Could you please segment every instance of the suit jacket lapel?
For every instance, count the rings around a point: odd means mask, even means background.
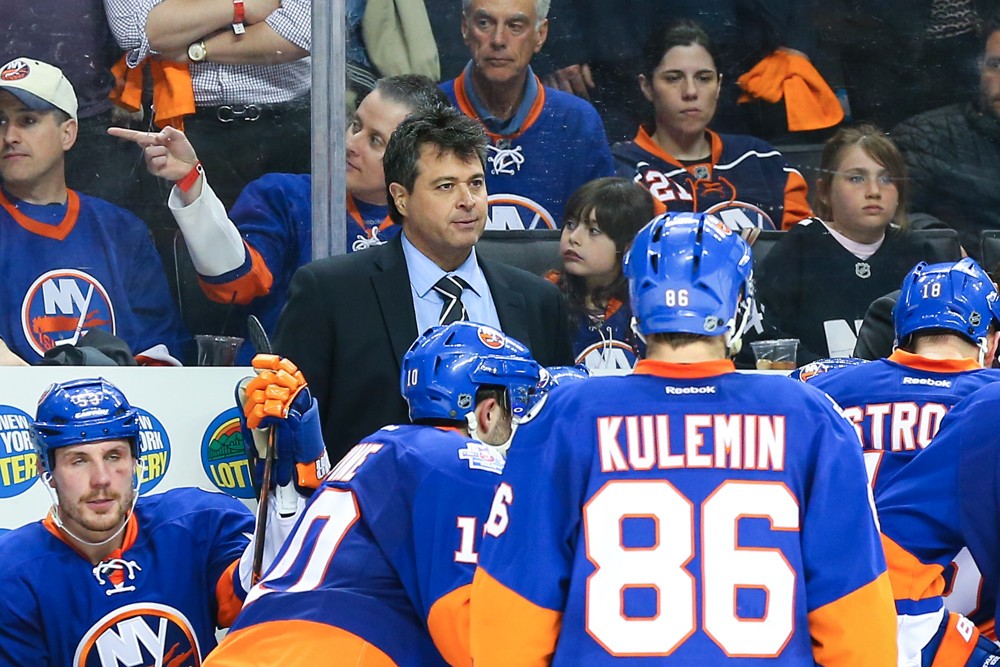
[[[371,279],[387,332],[398,363],[418,335],[409,277],[400,239],[398,235],[385,246],[375,259],[375,264],[382,271],[373,275]],[[371,249],[364,252],[372,252],[380,249]]]
[[[508,276],[501,272],[496,270],[494,265],[478,257],[478,261],[489,285],[491,294],[495,304],[502,331],[530,348],[531,346],[530,333],[525,312],[525,305],[524,294],[520,291],[519,286],[508,280]]]

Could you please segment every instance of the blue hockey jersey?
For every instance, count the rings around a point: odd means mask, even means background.
[[[583,364],[589,369],[592,375],[622,375],[630,373],[640,357],[644,354],[645,346],[631,328],[632,312],[629,306],[613,298],[605,312],[603,320],[597,322],[582,317],[573,346],[576,364]]]
[[[476,667],[508,665],[600,666],[622,664],[691,665],[775,665],[876,666],[895,665],[895,616],[859,448],[852,429],[822,392],[786,377],[736,374],[730,361],[678,364],[641,360],[632,376],[595,378],[566,386],[548,396],[535,418],[519,427],[488,520],[472,594],[472,649]]]
[[[632,178],[647,189],[669,212],[703,212],[715,214],[736,231],[751,227],[766,229],[787,229],[813,214],[807,200],[807,183],[799,172],[788,165],[780,152],[762,140],[745,135],[723,135],[707,130],[711,146],[709,161],[696,164],[683,164],[656,144],[645,127],[640,127],[634,140],[617,144],[612,148],[619,177]]]
[[[280,311],[286,301],[289,284],[296,269],[312,259],[312,223],[311,174],[271,173],[253,181],[244,188],[229,214],[247,246],[247,257],[241,267],[217,276],[198,276],[203,290],[211,299],[221,303],[249,304],[248,312],[257,316],[268,333],[274,332]],[[348,193],[346,219],[346,253],[386,242],[399,233],[400,228],[389,220],[386,206],[371,205],[356,200]],[[248,364],[254,353],[250,346],[243,346],[239,361]]]
[[[544,229],[561,228],[565,201],[581,185],[596,178],[614,175],[614,165],[602,122],[595,109],[587,102],[575,96],[542,86],[539,81],[537,97],[520,131],[513,135],[496,135],[491,133],[486,173],[489,207],[486,229]],[[471,85],[464,72],[455,79],[442,83],[440,87],[457,107],[469,117],[480,120],[466,90]]]
[[[812,385],[827,393],[836,401],[853,424],[863,446],[866,465],[873,488],[877,490],[890,479],[921,450],[929,445],[946,413],[960,400],[986,384],[1000,380],[1000,370],[983,369],[973,360],[937,360],[897,350],[888,358],[817,376],[810,381]]]
[[[100,328],[123,339],[135,355],[159,344],[164,344],[175,358],[184,359],[184,344],[189,340],[168,287],[162,263],[146,225],[130,213],[107,202],[69,190],[66,205],[34,205],[12,198],[0,189],[0,312],[0,335],[13,352],[30,363],[38,362],[48,350],[60,344],[75,343],[91,329]]]
[[[928,625],[920,623],[923,617],[939,618],[943,603],[941,595],[945,589],[945,571],[963,548],[967,548],[982,574],[984,592],[995,602],[1000,591],[1000,490],[996,473],[1000,468],[1000,452],[996,424],[996,407],[1000,401],[1000,383],[990,383],[961,401],[949,412],[932,442],[890,480],[878,489],[876,496],[883,538],[897,609],[904,621],[900,627],[901,644],[919,649],[929,636]],[[997,609],[985,610],[993,617]]]
[[[215,628],[228,626],[240,608],[242,592],[235,568],[253,532],[253,517],[242,503],[228,496],[191,489],[178,489],[140,498],[126,528],[124,545],[95,567],[64,540],[50,518],[7,533],[0,545],[0,665],[31,665],[35,667],[141,667],[148,665],[197,666],[215,645]]]
[[[428,667],[449,664],[469,664],[468,633],[468,599],[483,522],[504,462],[495,448],[468,439],[454,430],[423,426],[387,426],[355,446],[325,479],[261,583],[251,590],[239,619],[206,665],[314,665],[319,655],[337,655],[338,664]]]

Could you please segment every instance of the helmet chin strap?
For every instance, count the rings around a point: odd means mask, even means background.
[[[989,348],[990,342],[988,336],[984,336],[977,339],[978,347],[978,362],[980,367],[985,367],[985,358]]]
[[[133,495],[132,502],[119,527],[105,540],[94,542],[83,539],[65,526],[59,512],[58,493],[51,483],[52,474],[47,471],[42,476],[43,482],[52,502],[51,511],[54,523],[63,531],[82,544],[93,547],[105,545],[118,537],[125,529],[137,503],[141,486],[141,474],[135,474],[135,480],[133,486]],[[136,473],[141,473],[144,468],[144,463],[140,459],[136,464],[137,468]]]

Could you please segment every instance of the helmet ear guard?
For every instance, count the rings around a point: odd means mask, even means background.
[[[624,260],[623,271],[629,282],[630,299],[636,322],[634,328],[642,338],[657,333],[689,333],[707,336],[723,336],[730,355],[739,351],[742,338],[754,311],[755,292],[752,277],[752,257],[749,245],[713,215],[701,213],[667,213],[656,217],[639,232]]]

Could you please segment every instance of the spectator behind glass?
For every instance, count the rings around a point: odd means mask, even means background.
[[[548,32],[548,0],[463,0],[461,32],[472,58],[458,77],[440,86],[460,110],[483,125],[490,140],[486,178],[489,195],[488,230],[561,228],[565,201],[582,184],[595,178],[613,175],[614,167],[600,117],[589,103],[577,97],[543,86],[529,64],[545,42]]]
[[[258,316],[268,333],[272,335],[294,270],[312,260],[311,174],[269,173],[247,185],[229,214],[209,183],[212,174],[197,172],[198,155],[183,133],[169,127],[157,134],[111,127],[110,134],[144,145],[148,170],[153,174],[174,183],[167,204],[187,244],[202,289],[212,301],[249,306],[249,313]],[[387,242],[399,233],[400,227],[389,218],[382,158],[392,132],[409,113],[435,106],[448,106],[448,100],[432,80],[419,75],[404,75],[379,79],[374,90],[361,103],[346,131],[347,253]],[[250,363],[254,350],[243,345],[237,363]]]
[[[618,175],[633,179],[647,188],[668,212],[712,212],[737,231],[751,227],[767,229],[786,229],[812,214],[807,199],[807,185],[800,172],[788,166],[782,154],[765,142],[750,136],[718,134],[708,129],[716,111],[722,83],[710,38],[699,25],[690,21],[680,21],[652,35],[643,52],[643,73],[637,78],[643,95],[653,105],[654,125],[640,125],[634,140],[617,144],[613,148]]]
[[[850,356],[855,346],[857,330],[870,303],[898,286],[911,267],[921,260],[935,261],[928,248],[907,233],[907,175],[903,158],[895,144],[877,128],[867,124],[839,130],[826,144],[821,159],[816,208],[818,216],[793,227],[761,261],[758,288],[764,307],[764,323],[770,337],[799,338],[799,364],[825,357]]]
[[[0,32],[5,38],[0,47],[0,64],[18,57],[32,58],[59,67],[72,85],[79,101],[77,138],[72,150],[66,154],[66,179],[70,188],[128,207],[130,188],[126,186],[135,179],[131,172],[138,160],[123,150],[119,141],[107,136],[106,129],[112,122],[113,103],[108,96],[115,83],[110,69],[121,53],[110,31],[103,0],[77,0],[69,12],[64,0],[33,0],[29,2],[6,2],[0,15]]]
[[[92,328],[101,328],[123,339],[137,355],[148,362],[150,355],[172,364],[183,358],[182,344],[188,339],[167,286],[162,264],[143,222],[130,213],[107,202],[66,188],[65,155],[77,137],[77,98],[71,85],[58,68],[32,59],[18,58],[0,67],[0,174],[3,184],[0,193],[0,265],[3,278],[0,289],[0,335],[15,354],[28,362],[37,362],[49,349],[62,344],[74,344]]]
[[[122,102],[130,96],[142,97],[143,73],[152,70],[156,128],[180,122],[189,139],[199,147],[206,170],[212,174],[213,187],[226,207],[231,207],[246,184],[267,172],[304,173],[310,171],[311,0],[249,0],[235,5],[231,0],[165,0],[155,3],[142,0],[105,0],[112,33],[126,54],[120,64]],[[131,204],[163,240],[172,239],[174,224],[161,205],[168,192],[163,183],[145,175],[137,203]],[[193,95],[193,105],[180,104],[186,95]],[[237,22],[237,11],[242,9],[243,23]],[[168,80],[169,88],[159,85]]]
[[[571,330],[576,330],[573,350],[577,364],[584,364],[595,375],[627,374],[644,353],[644,345],[632,329],[632,311],[629,304],[627,284],[620,265],[636,234],[654,215],[654,203],[644,189],[624,178],[606,177],[586,183],[568,199],[560,243],[563,270],[550,272],[546,277],[557,284],[566,298],[571,321]]]
[[[914,212],[932,215],[958,231],[961,244],[968,254],[982,260],[979,236],[982,231],[1000,229],[1000,190],[995,186],[1000,180],[1000,14],[996,14],[984,26],[979,46],[978,63],[979,80],[978,99],[943,107],[910,118],[892,130],[892,136],[903,153],[909,170],[913,193],[911,208]]]

